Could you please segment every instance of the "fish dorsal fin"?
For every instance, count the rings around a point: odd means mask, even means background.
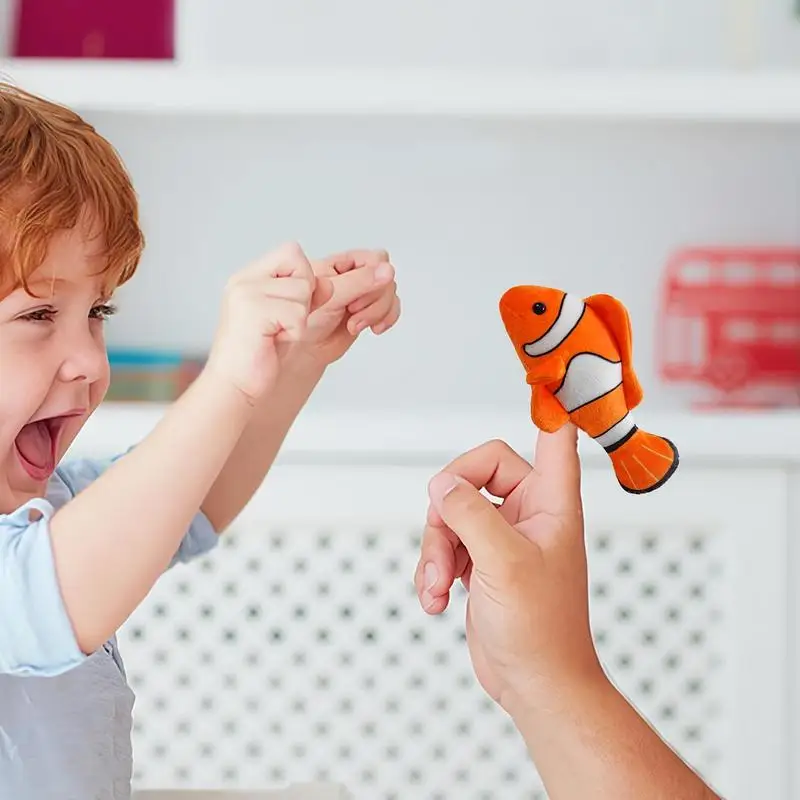
[[[627,407],[631,410],[640,404],[643,398],[643,390],[633,367],[632,348],[632,329],[628,312],[624,305],[615,297],[605,294],[597,294],[585,298],[584,302],[603,322],[617,344],[622,364],[623,386]]]

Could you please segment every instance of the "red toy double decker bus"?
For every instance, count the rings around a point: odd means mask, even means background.
[[[768,387],[778,387],[800,400],[800,248],[698,248],[683,249],[672,257],[667,266],[662,292],[656,337],[656,353],[660,377],[667,382],[687,382],[709,386],[728,399],[735,394],[739,395],[738,405],[750,405],[747,394]]]

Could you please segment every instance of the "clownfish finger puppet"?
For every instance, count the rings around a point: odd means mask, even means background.
[[[611,295],[595,295],[583,299],[557,289],[538,286],[516,286],[505,292],[499,304],[502,321],[526,372],[527,382],[532,388],[531,417],[537,428],[547,432],[554,432],[570,421],[600,444],[609,455],[618,481],[625,491],[635,494],[651,492],[664,484],[678,468],[679,455],[675,445],[666,438],[638,429],[631,412],[642,400],[643,392],[632,365],[632,332],[627,309]]]

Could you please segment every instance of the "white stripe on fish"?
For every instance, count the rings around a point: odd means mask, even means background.
[[[593,438],[605,449],[613,448],[633,432],[636,428],[635,422],[632,415],[629,411],[620,421],[606,431]]]
[[[611,362],[594,353],[580,353],[572,358],[567,366],[567,371],[559,389],[555,392],[555,396],[566,410],[570,413],[607,394],[622,383],[622,367],[620,362]]]
[[[523,349],[528,356],[535,357],[543,355],[553,350],[565,340],[579,322],[584,312],[585,305],[582,299],[574,295],[565,294],[557,317],[549,329],[537,340],[524,344]]]

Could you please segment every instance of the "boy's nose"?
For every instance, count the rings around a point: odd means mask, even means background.
[[[66,382],[81,381],[92,383],[104,377],[108,370],[108,361],[104,344],[93,337],[89,331],[83,335],[73,339],[64,358],[60,372],[60,379]]]

